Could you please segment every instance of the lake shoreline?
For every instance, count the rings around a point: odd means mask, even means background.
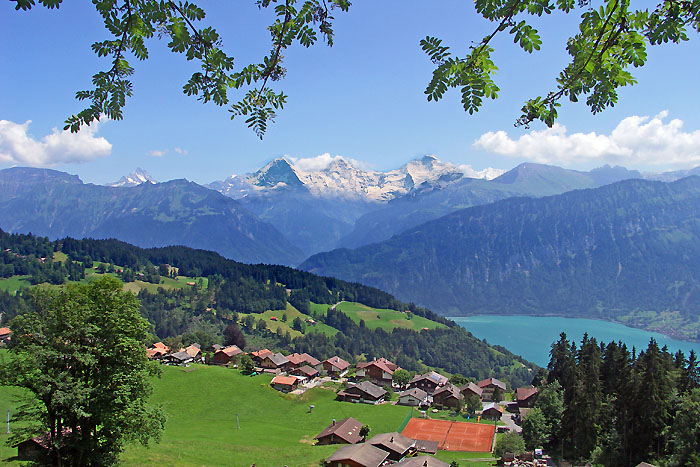
[[[641,325],[636,325],[618,320],[586,316],[567,316],[559,314],[548,313],[534,314],[496,314],[475,313],[458,316],[445,316],[446,319],[453,320],[461,318],[466,318],[478,316],[520,317],[553,317],[569,319],[582,319],[619,324],[629,328],[658,333],[662,334],[673,339],[697,344],[700,343],[699,339],[690,338],[680,333],[674,332],[669,332],[663,329],[649,327]]]

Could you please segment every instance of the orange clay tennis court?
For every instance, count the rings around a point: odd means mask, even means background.
[[[430,441],[438,441],[440,450],[480,452],[490,452],[495,431],[494,425],[462,422],[455,422],[447,420],[439,420],[412,418],[403,431],[402,435],[415,439]]]

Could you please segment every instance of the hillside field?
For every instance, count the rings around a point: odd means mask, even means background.
[[[446,326],[423,317],[414,315],[409,319],[409,314],[404,312],[387,309],[376,309],[357,302],[341,302],[336,305],[336,310],[341,311],[351,318],[354,322],[359,323],[363,319],[367,328],[372,329],[381,328],[389,332],[395,328],[400,328],[411,329],[418,331],[424,328],[432,329],[439,328],[445,328]],[[323,313],[328,307],[328,305],[315,305],[318,307],[323,307]]]
[[[154,381],[155,391],[153,401],[163,406],[169,415],[162,441],[149,447],[130,446],[122,456],[122,466],[151,465],[196,466],[204,465],[256,466],[318,466],[320,461],[336,450],[338,446],[312,446],[313,437],[325,428],[333,419],[340,420],[351,416],[371,426],[371,434],[394,431],[403,426],[412,409],[403,406],[383,405],[377,406],[334,401],[334,391],[321,388],[311,389],[301,396],[285,395],[269,387],[270,375],[243,376],[238,371],[219,367],[196,365],[186,369],[179,367],[163,367],[162,377]],[[0,438],[0,462],[19,465],[13,458],[17,451],[5,445],[6,436],[3,429]],[[0,409],[4,415],[9,408],[14,408],[10,397],[18,391],[14,388],[0,387]],[[481,453],[440,452],[439,457],[447,461],[489,457]],[[470,466],[488,466],[493,462],[463,462]],[[236,413],[239,417],[240,429],[236,425]]]

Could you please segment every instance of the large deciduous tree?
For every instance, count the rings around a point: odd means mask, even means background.
[[[20,441],[34,435],[45,436],[49,449],[47,462],[56,465],[114,465],[126,443],[136,441],[146,444],[153,439],[158,440],[165,423],[165,415],[161,409],[147,404],[152,391],[151,379],[159,369],[147,359],[144,346],[150,324],[139,315],[139,304],[133,294],[122,290],[122,283],[110,277],[103,277],[89,284],[71,284],[62,289],[41,287],[32,291],[33,307],[12,321],[13,337],[9,360],[5,366],[3,383],[25,388],[28,395],[18,415],[31,423],[26,429],[15,430],[14,439]]]

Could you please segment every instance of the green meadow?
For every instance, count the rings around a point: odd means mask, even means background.
[[[32,286],[31,285],[28,279],[32,276],[26,275],[18,275],[7,278],[0,279],[0,289],[7,292],[16,293],[20,288]]]
[[[148,447],[130,445],[122,456],[122,466],[154,465],[191,466],[251,466],[254,462],[258,467],[273,466],[318,466],[322,460],[334,452],[338,446],[313,446],[313,438],[335,419],[340,420],[351,416],[371,427],[371,434],[394,431],[402,427],[412,413],[410,408],[385,404],[376,406],[335,401],[335,391],[324,388],[314,388],[299,396],[282,394],[269,386],[271,375],[245,376],[236,370],[212,366],[196,365],[189,368],[163,367],[162,377],[155,380],[153,402],[162,405],[168,414],[168,420],[160,443],[153,443]],[[492,465],[493,461],[470,460],[488,458],[488,454],[440,452],[438,457],[448,461],[456,460],[463,465],[478,466]],[[16,465],[16,450],[5,445],[4,428],[0,437],[0,461]],[[13,409],[12,396],[18,392],[15,388],[0,387],[0,409],[5,413],[8,408]]]
[[[396,328],[404,328],[419,331],[424,328],[432,329],[445,327],[444,325],[422,317],[399,311],[387,309],[375,309],[359,303],[353,302],[341,302],[335,307],[344,313],[357,323],[364,319],[366,327],[370,329],[380,328],[390,331]]]

